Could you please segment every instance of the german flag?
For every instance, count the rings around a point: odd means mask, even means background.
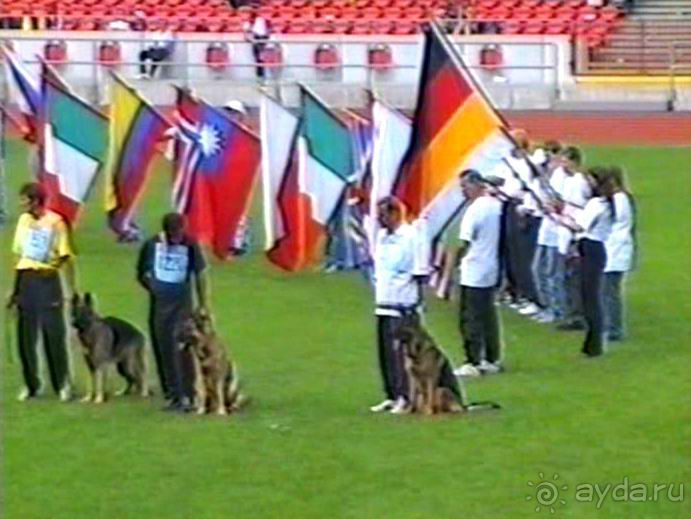
[[[396,184],[395,193],[406,205],[412,218],[424,216],[428,219],[430,236],[433,240],[446,226],[458,210],[463,200],[458,184],[458,176],[464,169],[473,168],[486,175],[514,146],[506,134],[506,125],[447,38],[436,24],[431,24],[425,35],[424,51],[417,106],[414,119],[411,143],[404,160],[401,172]]]

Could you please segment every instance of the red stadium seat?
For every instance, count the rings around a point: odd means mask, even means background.
[[[98,61],[102,66],[110,68],[118,66],[122,60],[121,47],[118,41],[106,41],[99,44]]]
[[[228,47],[225,43],[215,42],[209,44],[206,50],[206,62],[209,67],[210,68],[215,71],[220,71],[225,70],[230,63],[230,57]]]
[[[260,64],[262,64],[270,69],[276,69],[281,67],[283,63],[283,55],[282,50],[279,44],[266,43],[260,51],[258,56]]]
[[[371,45],[368,51],[368,63],[371,68],[378,70],[385,70],[391,68],[393,65],[393,58],[391,49],[388,45],[382,44]]]
[[[336,47],[330,44],[322,44],[316,49],[314,57],[314,64],[318,70],[327,71],[333,70],[339,67],[340,63],[340,58]]]
[[[56,66],[60,66],[66,63],[68,58],[67,47],[65,42],[60,40],[51,40],[44,45],[44,57],[47,62]]]

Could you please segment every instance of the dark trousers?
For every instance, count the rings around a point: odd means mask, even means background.
[[[606,251],[602,242],[582,238],[579,242],[579,250],[582,260],[581,290],[586,328],[586,334],[582,351],[586,354],[592,356],[603,354],[604,314],[602,284],[604,267],[606,263]]]
[[[56,393],[69,384],[69,364],[66,340],[66,328],[63,310],[62,290],[58,273],[40,273],[32,271],[23,271],[19,276],[17,293],[19,301],[17,329],[19,354],[21,361],[24,381],[30,394],[35,395],[41,386],[38,363],[37,346],[39,334],[42,338],[52,387]]]
[[[186,351],[180,351],[175,340],[175,333],[179,322],[191,312],[192,305],[189,297],[170,298],[153,296],[151,302],[149,320],[150,335],[161,388],[165,398],[178,401],[185,397],[190,399],[194,398],[194,382],[195,376],[194,361],[190,352]]]
[[[408,398],[409,388],[404,363],[404,351],[394,339],[394,333],[402,324],[411,322],[419,323],[419,316],[416,312],[400,317],[392,316],[377,316],[377,330],[379,365],[383,383],[383,388],[387,399],[394,400],[400,397]]]
[[[511,202],[506,204],[502,215],[503,221],[503,228],[505,231],[505,235],[502,241],[502,248],[500,257],[503,258],[504,274],[506,277],[506,289],[513,299],[517,299],[520,295],[518,278],[519,272],[519,252],[520,218],[516,211],[516,203]]]
[[[252,45],[252,49],[254,58],[257,65],[256,70],[256,74],[259,79],[264,79],[266,75],[266,69],[261,61],[261,54],[266,45],[267,38],[259,38],[255,36],[254,38],[254,42]]]
[[[160,63],[168,58],[170,54],[170,49],[163,47],[151,47],[140,51],[139,58],[140,64],[139,68],[142,75],[147,75],[153,78]]]
[[[499,361],[501,356],[500,336],[498,315],[495,304],[495,291],[494,287],[484,288],[461,286],[460,303],[460,328],[467,362],[478,366],[482,360],[492,363]]]

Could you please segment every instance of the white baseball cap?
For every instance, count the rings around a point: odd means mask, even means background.
[[[225,108],[238,112],[245,115],[248,114],[244,105],[241,101],[234,99],[229,101],[225,104]]]

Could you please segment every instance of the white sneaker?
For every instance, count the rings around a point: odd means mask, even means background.
[[[508,307],[514,310],[518,310],[522,309],[525,305],[525,303],[523,302],[516,301],[508,304]]]
[[[410,408],[408,403],[406,399],[402,397],[399,397],[390,411],[391,414],[406,414],[410,412]]]
[[[17,401],[21,402],[25,402],[26,401],[33,397],[33,396],[27,387],[23,387],[20,391],[17,396]]]
[[[501,366],[498,362],[496,363],[490,363],[484,359],[479,366],[480,372],[484,375],[491,375],[500,373],[502,370]]]
[[[454,375],[457,377],[480,377],[482,373],[479,371],[478,367],[470,363],[467,363],[454,370]]]
[[[531,302],[526,305],[517,312],[522,315],[532,315],[537,313],[541,310],[539,306],[538,306],[534,303]]]
[[[387,399],[376,405],[370,407],[370,411],[377,413],[382,412],[389,411],[394,407],[395,403],[393,400]]]
[[[73,399],[72,398],[72,393],[71,388],[68,384],[60,390],[59,395],[59,400],[62,402],[68,402]]]
[[[544,324],[548,323],[552,323],[556,320],[554,314],[548,311],[544,311],[534,315],[533,318],[536,322]]]

